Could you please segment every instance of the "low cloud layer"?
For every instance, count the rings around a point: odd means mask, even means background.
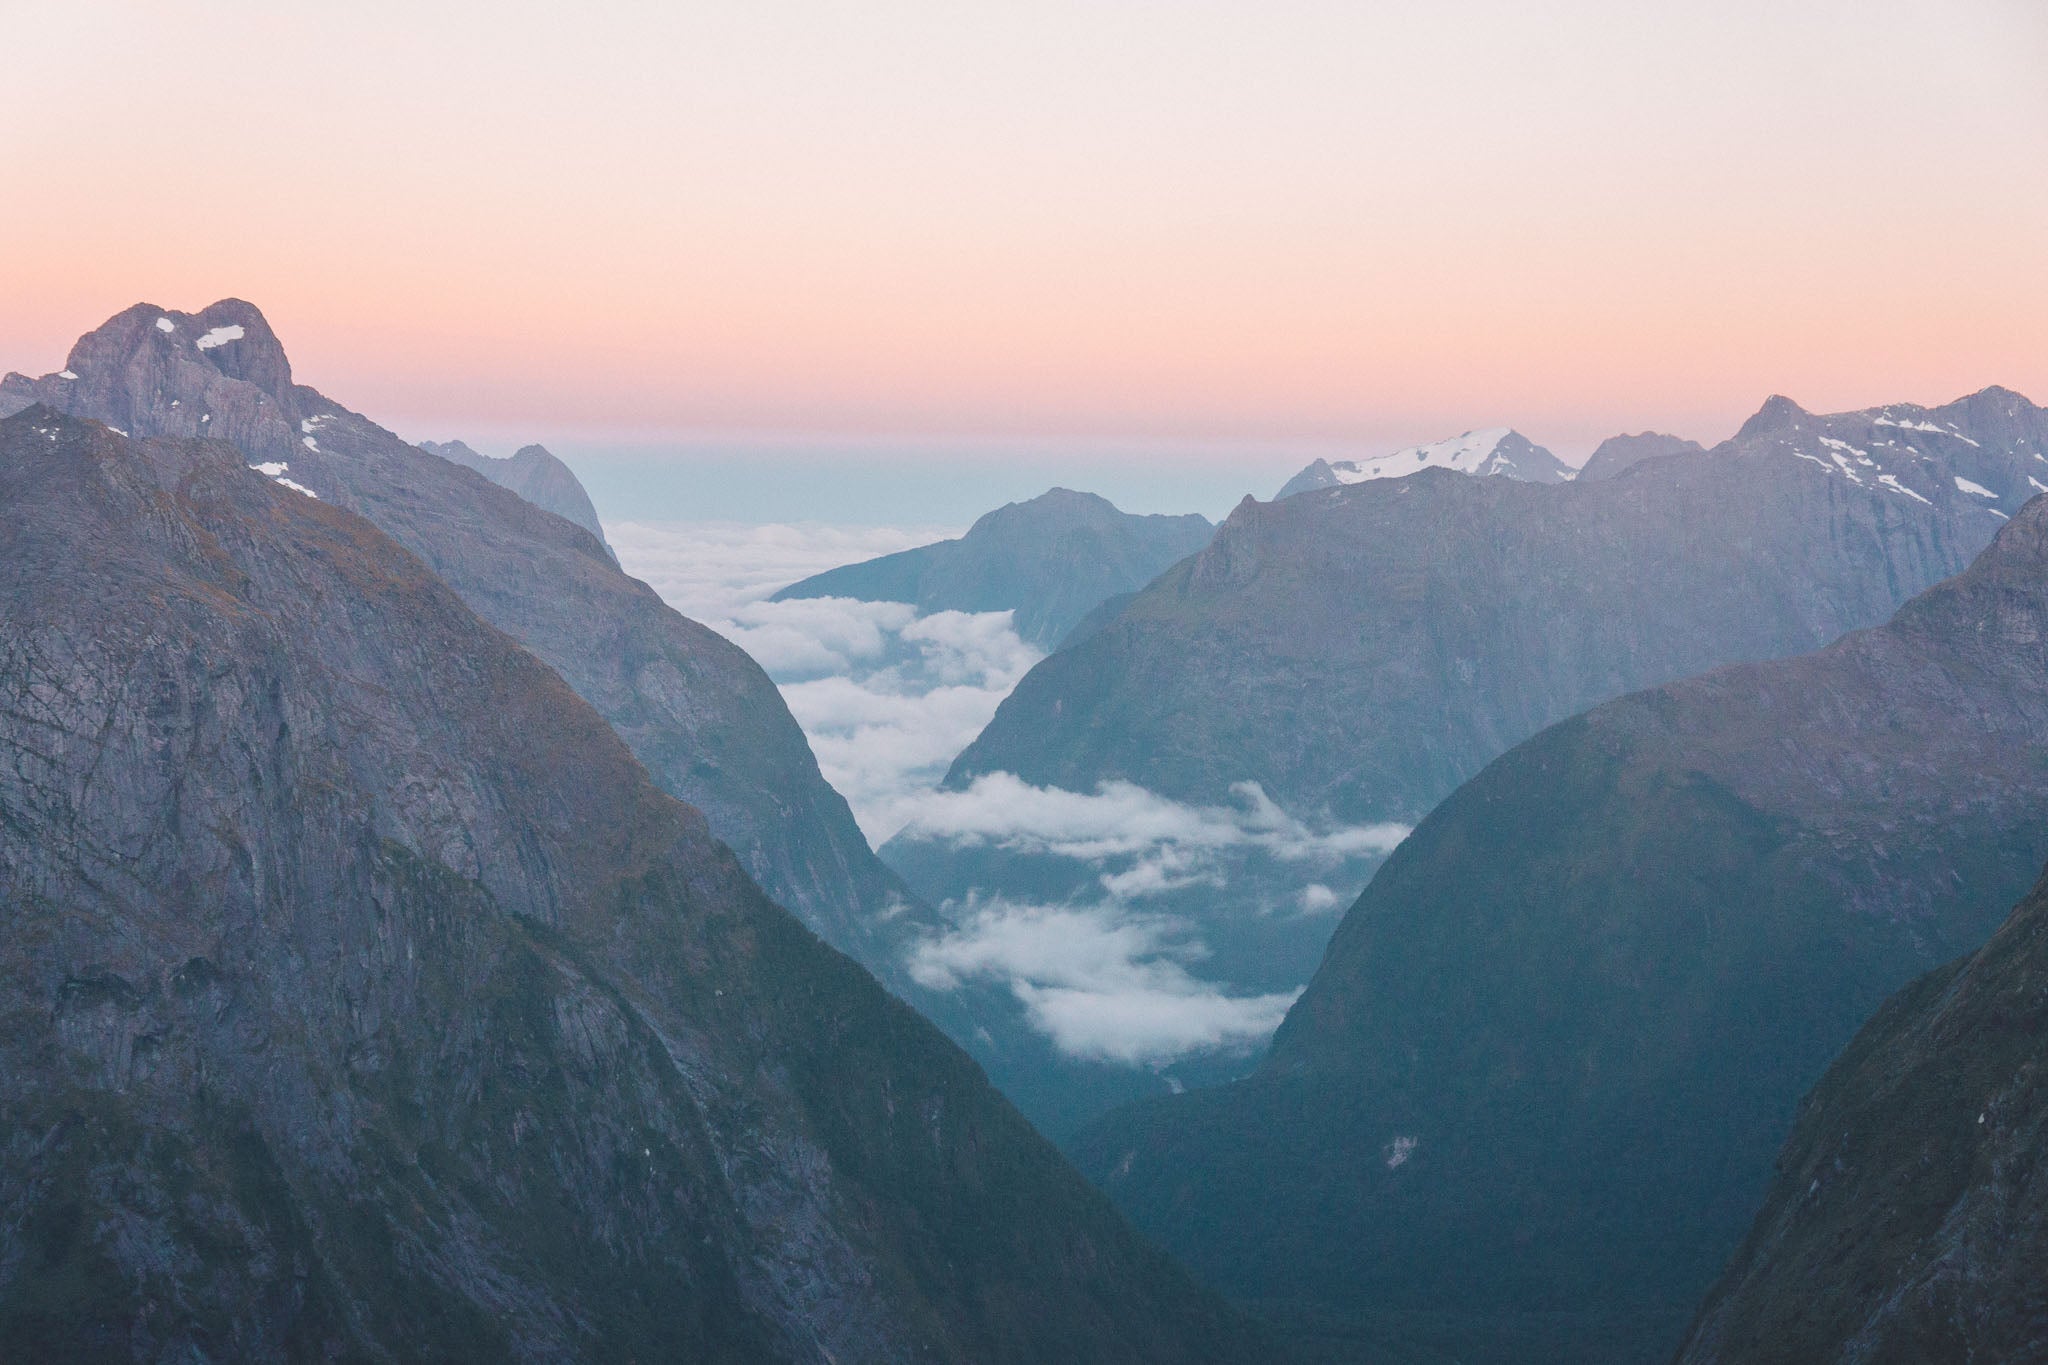
[[[1088,793],[1035,787],[1005,772],[983,776],[962,792],[934,790],[950,762],[978,733],[1040,654],[1017,636],[1008,613],[919,613],[909,605],[840,599],[768,602],[778,588],[820,570],[944,538],[945,530],[622,523],[607,528],[623,564],[677,608],[744,647],[774,677],[829,780],[847,799],[868,838],[878,846],[901,829],[913,839],[1071,861],[1081,892],[1044,905],[980,890],[946,906],[953,926],[916,946],[910,969],[929,988],[948,991],[972,982],[1000,982],[1019,1000],[1031,1025],[1073,1057],[1157,1067],[1197,1054],[1242,1054],[1262,1046],[1300,990],[1240,989],[1225,982],[1190,912],[1189,895],[1228,898],[1235,914],[1297,921],[1308,934],[1339,912],[1368,867],[1408,833],[1403,825],[1346,825],[1287,812],[1254,783],[1238,783],[1220,805],[1178,803],[1129,782],[1109,782]]]
[[[953,757],[982,730],[1002,700],[1042,654],[1018,638],[1008,612],[919,614],[912,605],[833,598],[769,602],[775,590],[818,571],[946,538],[952,531],[938,529],[852,528],[826,526],[622,523],[606,529],[625,569],[648,582],[671,606],[717,630],[749,653],[776,682],[811,744],[825,778],[846,797],[869,841],[879,845],[904,824],[911,805],[939,781]]]
[[[1313,826],[1281,809],[1255,782],[1238,782],[1230,788],[1234,806],[1206,806],[1176,802],[1125,780],[1103,782],[1091,794],[1033,785],[1000,771],[976,778],[966,791],[930,791],[904,803],[906,836],[947,842],[959,846],[990,845],[1021,853],[1040,853],[1082,861],[1129,860],[1129,865],[1102,875],[1104,890],[1121,899],[1173,890],[1221,875],[1216,856],[1230,850],[1257,850],[1283,862],[1325,867],[1389,853],[1407,835],[1409,826],[1389,823]],[[1305,910],[1334,909],[1334,902],[1305,892],[1299,904]]]
[[[930,989],[951,991],[974,979],[1006,983],[1023,1005],[1032,1024],[1071,1057],[1159,1066],[1195,1052],[1247,1052],[1265,1043],[1300,992],[1239,996],[1193,975],[1187,967],[1205,953],[1166,917],[1134,915],[1113,904],[1084,908],[1013,904],[1000,900],[970,907],[953,932],[921,944],[911,959],[912,976]]]

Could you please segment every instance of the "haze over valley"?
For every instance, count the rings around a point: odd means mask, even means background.
[[[0,1363],[693,1362],[777,1365],[2048,1365],[2048,11],[2026,0],[1646,6],[1616,0],[1036,5],[294,6],[87,1],[11,14],[0,110],[16,133],[0,292]]]

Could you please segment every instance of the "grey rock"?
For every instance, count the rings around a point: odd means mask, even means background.
[[[1222,1309],[1128,1231],[941,1036],[764,897],[698,812],[658,791],[606,722],[531,653],[472,613],[425,564],[358,515],[255,474],[227,442],[128,439],[37,405],[0,424],[0,1258],[0,1335],[11,1358],[115,1361],[484,1360],[981,1361],[1246,1359],[1260,1349]]]
[[[604,533],[593,504],[573,471],[543,446],[531,443],[505,458],[482,455],[460,440],[443,443],[423,441],[418,444],[423,450],[480,473],[537,506],[570,520],[603,541]],[[607,542],[606,549],[616,559]]]
[[[254,305],[225,299],[194,315],[138,304],[79,340],[59,375],[0,380],[0,413],[37,402],[141,436],[221,438],[332,505],[360,514],[427,563],[478,615],[525,644],[610,722],[663,789],[699,808],[767,892],[827,939],[908,994],[900,941],[927,913],[871,852],[844,800],[823,780],[807,742],[770,679],[741,649],[668,607],[645,585],[621,573],[600,538],[481,476],[414,446],[294,379],[283,348]]]

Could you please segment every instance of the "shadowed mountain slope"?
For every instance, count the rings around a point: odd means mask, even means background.
[[[1466,1359],[1653,1360],[1669,1354],[1687,1313],[1747,1226],[1798,1098],[1888,993],[1932,966],[1981,944],[2048,859],[2048,498],[2029,503],[1967,571],[1912,600],[1887,623],[1800,658],[1728,668],[1618,700],[1546,730],[1488,767],[1427,816],[1352,906],[1256,1077],[1222,1089],[1134,1107],[1104,1121],[1077,1146],[1078,1158],[1138,1221],[1229,1292],[1316,1312],[1423,1315],[1448,1326],[1445,1353]],[[1578,1319],[1582,1329],[1547,1356],[1516,1342],[1528,1318]]]
[[[36,401],[140,436],[213,437],[234,443],[253,464],[366,518],[427,563],[480,616],[524,643],[609,721],[664,790],[697,806],[766,890],[828,940],[905,990],[897,939],[920,915],[899,881],[874,857],[844,801],[821,777],[805,738],[769,678],[739,648],[665,605],[649,587],[621,573],[599,538],[465,468],[427,453],[293,379],[283,348],[256,307],[226,299],[194,315],[138,304],[79,340],[59,374],[0,381],[0,414]]]
[[[1969,958],[1931,973],[1895,996],[1865,1027],[1804,1101],[1763,1210],[1705,1306],[1680,1357],[1682,1365],[1819,1365],[1823,1362],[1917,1365],[1972,1361],[2039,1362],[2048,1359],[2048,1106],[2042,1063],[2048,1056],[2048,882],[2037,885],[1988,944]]]
[[[0,423],[0,1075],[0,1337],[19,1358],[100,1361],[347,1359],[825,1361],[1243,1360],[1259,1350],[1164,1258],[1143,1245],[937,1032],[763,896],[695,810],[659,792],[604,721],[528,651],[477,618],[423,563],[358,516],[254,473],[226,442],[134,440],[35,406]]]
[[[1016,630],[1027,641],[1048,650],[1107,599],[1141,588],[1164,570],[1206,544],[1214,528],[1203,516],[1128,515],[1100,496],[1057,488],[1025,502],[1010,504],[982,516],[964,536],[820,573],[781,590],[775,600],[831,596],[910,603],[923,611],[1013,611]]]
[[[1734,442],[1702,456],[1641,464],[1625,477],[1551,486],[1437,471],[1238,506],[1201,553],[1163,575],[1087,638],[1037,665],[950,770],[949,786],[995,770],[1075,791],[1123,778],[1179,800],[1211,800],[1247,779],[1292,811],[1329,810],[1345,818],[1414,820],[1500,753],[1545,726],[1611,697],[1731,662],[1793,655],[1885,618],[1910,595],[1959,570],[2048,478],[2048,412],[1999,389],[1938,409],[1893,408],[1822,418],[1772,399]]]

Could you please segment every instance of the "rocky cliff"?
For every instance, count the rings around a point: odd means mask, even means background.
[[[537,506],[570,520],[603,541],[602,525],[584,487],[572,470],[543,446],[534,444],[520,448],[512,456],[501,458],[482,455],[460,440],[443,443],[422,441],[419,448],[480,473]]]
[[[696,811],[658,791],[609,726],[534,655],[475,615],[422,561],[347,509],[249,469],[245,450],[222,441],[135,440],[35,405],[0,430],[0,1247],[0,1335],[11,1357],[94,1361],[482,1360],[979,1361],[1247,1360],[1260,1349],[1164,1259],[1140,1243],[942,1037],[764,897]]]
[[[138,304],[80,339],[60,372],[34,380],[12,374],[0,383],[0,414],[37,402],[140,436],[209,437],[233,443],[247,462],[368,520],[424,561],[480,616],[527,646],[609,721],[662,788],[698,807],[766,890],[828,940],[904,989],[897,937],[920,917],[901,883],[874,858],[843,799],[824,781],[801,731],[765,673],[737,647],[668,607],[645,585],[622,574],[598,537],[470,471],[425,452],[295,380],[282,346],[255,306],[226,299],[194,315]]]

